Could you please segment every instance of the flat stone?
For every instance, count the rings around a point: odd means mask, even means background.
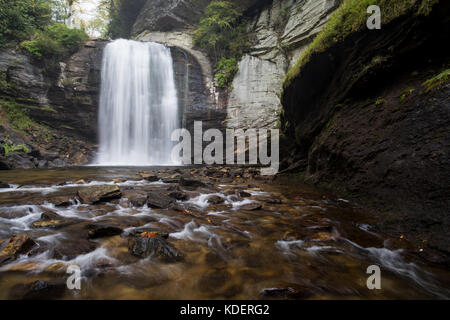
[[[252,203],[251,203],[240,206],[239,209],[242,210],[252,211],[259,210],[263,207],[262,206],[260,203],[256,202]]]
[[[121,196],[121,192],[119,187],[115,185],[105,185],[101,186],[96,186],[86,187],[78,190],[77,194],[83,204],[94,204],[120,198]]]

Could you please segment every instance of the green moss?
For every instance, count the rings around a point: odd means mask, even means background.
[[[74,128],[70,126],[66,125],[61,125],[60,128],[71,130],[74,130]]]
[[[289,70],[284,81],[283,88],[289,87],[292,82],[299,74],[304,65],[308,62],[313,54],[322,52],[337,43],[341,42],[351,34],[365,28],[368,15],[366,10],[371,5],[379,5],[381,12],[382,24],[385,24],[406,13],[419,5],[416,14],[423,15],[427,15],[431,12],[432,8],[440,0],[398,0],[394,1],[390,0],[344,0],[338,9],[333,13],[325,27],[318,34],[299,59],[294,67]]]
[[[426,92],[430,92],[437,87],[446,83],[450,81],[450,69],[446,69],[446,70],[424,82],[422,85],[425,87]]]
[[[54,113],[58,113],[57,112],[54,108],[48,106],[46,107],[41,108],[41,110]]]
[[[415,90],[414,88],[410,88],[408,89],[407,89],[403,91],[402,92],[400,96],[400,100],[402,101],[407,97],[412,94]]]
[[[2,144],[3,147],[5,151],[5,156],[7,156],[10,154],[17,152],[23,152],[28,153],[29,151],[28,147],[27,146],[23,144],[19,145],[12,145]]]
[[[385,99],[379,98],[381,99],[377,99],[375,102],[375,105],[378,106],[379,106],[385,103],[386,101]]]

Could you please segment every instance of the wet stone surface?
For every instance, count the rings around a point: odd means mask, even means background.
[[[260,177],[258,168],[221,167],[143,168],[89,168],[4,172],[0,178],[11,188],[0,188],[0,299],[249,299],[424,298],[449,297],[449,271],[444,266],[426,264],[419,249],[409,244],[407,237],[391,238],[375,231],[377,216],[345,200],[282,177],[270,180]],[[383,289],[376,292],[366,289],[367,267],[375,263],[382,269]],[[83,276],[81,290],[76,293],[65,288],[66,272],[70,265],[79,266]]]

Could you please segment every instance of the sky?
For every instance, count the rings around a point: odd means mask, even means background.
[[[87,23],[91,20],[95,18],[96,13],[96,9],[100,0],[80,0],[79,5],[80,10],[77,10],[75,13],[76,18],[83,20]],[[90,36],[91,36],[97,37],[101,35],[97,32],[90,31]]]

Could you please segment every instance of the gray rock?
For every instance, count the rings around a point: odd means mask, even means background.
[[[78,190],[77,194],[83,204],[94,204],[120,198],[121,196],[121,192],[118,186],[114,185],[105,185],[101,186],[97,186],[85,187]]]
[[[160,209],[164,209],[169,207],[174,201],[173,199],[163,194],[155,192],[152,192],[148,193],[148,198],[147,203],[150,207]]]

